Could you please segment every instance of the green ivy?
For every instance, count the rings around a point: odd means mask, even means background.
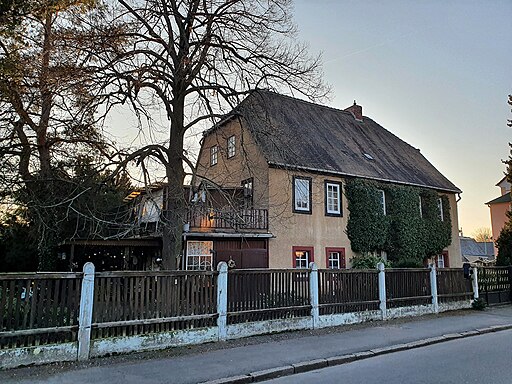
[[[420,265],[425,258],[441,253],[443,249],[451,243],[451,228],[450,203],[446,196],[441,196],[443,207],[443,220],[439,219],[438,196],[435,191],[423,188],[381,183],[357,179],[347,181],[345,191],[348,202],[349,218],[347,226],[347,234],[351,242],[351,247],[354,252],[361,253],[371,253],[377,251],[387,251],[389,260],[396,266]],[[383,214],[380,203],[380,190],[384,190],[386,197],[386,215]],[[420,212],[420,195],[422,203],[422,216]]]

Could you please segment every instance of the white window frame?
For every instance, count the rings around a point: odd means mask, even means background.
[[[387,214],[386,209],[386,200],[385,191],[380,189],[378,191],[380,194],[380,202],[381,208],[383,215],[385,215]]]
[[[419,196],[419,209],[420,217],[423,218],[422,200],[422,198],[423,197]]]
[[[294,251],[294,253],[295,263],[294,268],[301,269],[305,269],[309,267],[309,265],[311,258],[311,251],[309,250],[303,249],[299,249]],[[302,253],[302,257],[297,257],[299,253]]]
[[[438,254],[436,258],[436,267],[439,268],[445,268],[445,258],[443,254]]]
[[[294,197],[293,201],[294,207],[293,207],[295,212],[304,213],[311,213],[311,188],[312,182],[310,178],[300,177],[293,177],[293,191]]]
[[[231,136],[227,139],[227,157],[230,158],[234,157],[236,153],[236,140],[235,135]]]
[[[328,266],[327,264],[328,269],[341,269],[341,252],[339,251],[329,251],[328,256]],[[337,265],[336,267],[331,264],[337,263]]]
[[[212,253],[213,245],[213,241],[187,240],[186,266],[185,270],[212,270],[213,262],[213,257]]]
[[[341,214],[341,184],[339,183],[330,182],[326,181],[325,184],[325,194],[326,214],[340,216]]]
[[[444,221],[444,216],[443,205],[442,198],[438,198],[438,209],[439,217],[441,221]]]
[[[215,145],[210,148],[210,165],[212,166],[217,164],[218,162],[218,147],[219,146]]]

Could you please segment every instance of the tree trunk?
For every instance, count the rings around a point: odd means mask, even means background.
[[[186,206],[184,188],[184,181],[185,173],[183,163],[183,152],[184,130],[183,126],[184,116],[184,96],[174,98],[173,105],[173,115],[169,117],[171,121],[169,151],[168,152],[168,162],[166,166],[166,173],[168,185],[166,193],[164,195],[164,219],[162,245],[162,261],[164,269],[176,269],[179,265],[179,259],[182,254],[182,235],[186,212]]]

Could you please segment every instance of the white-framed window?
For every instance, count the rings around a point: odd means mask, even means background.
[[[423,210],[422,203],[423,205],[422,199],[421,195],[420,197],[419,195],[419,209],[420,217],[424,218],[423,217]]]
[[[335,182],[325,181],[325,203],[326,215],[341,216],[341,184]]]
[[[328,256],[328,268],[331,269],[340,269],[340,253],[341,252],[331,251]]]
[[[342,269],[346,268],[345,257],[345,249],[338,247],[326,247],[326,264],[327,268],[332,269]]]
[[[313,256],[313,247],[292,247],[293,264],[294,268],[308,268],[310,263],[314,261]]]
[[[441,254],[437,256],[436,259],[437,268],[445,268],[445,258],[443,254]]]
[[[386,198],[385,191],[383,190],[378,190],[380,206],[381,206],[381,211],[383,215],[386,215]]]
[[[303,213],[311,213],[311,178],[301,177],[293,177],[293,208],[294,212]]]
[[[187,270],[212,270],[213,258],[212,254],[213,246],[213,241],[196,241],[188,240],[187,243],[186,266]]]
[[[218,161],[218,147],[219,146],[215,145],[210,148],[210,162],[211,166],[216,165]]]
[[[443,206],[442,198],[438,198],[438,209],[439,217],[441,221],[444,221],[444,217]]]
[[[235,135],[231,136],[227,139],[227,157],[230,158],[236,155],[236,146]]]

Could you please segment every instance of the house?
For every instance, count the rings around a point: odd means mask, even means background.
[[[464,262],[468,262],[473,265],[483,266],[495,263],[495,259],[494,246],[493,242],[478,242],[474,239],[469,237],[460,236],[460,240],[461,254]]]
[[[422,243],[423,249],[437,249],[442,242],[444,249],[432,258],[442,266],[458,267],[462,264],[458,234],[457,200],[461,191],[422,156],[419,150],[403,141],[362,113],[362,107],[356,104],[344,110],[324,106],[267,91],[256,91],[251,94],[231,113],[204,134],[196,168],[197,175],[207,185],[216,185],[229,190],[241,189],[243,194],[239,208],[249,210],[258,223],[263,216],[265,225],[249,232],[197,229],[187,234],[186,245],[187,252],[202,253],[212,248],[213,252],[209,257],[213,265],[221,260],[244,262],[244,251],[252,256],[254,264],[263,253],[251,249],[265,250],[267,257],[259,265],[274,268],[306,267],[312,260],[321,268],[342,268],[351,266],[351,259],[359,254],[356,250],[366,245],[357,245],[354,239],[356,217],[370,218],[381,225],[379,245],[367,245],[375,254],[392,257],[394,252],[399,252],[416,236],[416,243]],[[368,200],[348,200],[347,192],[359,180],[368,190]],[[419,229],[428,234],[443,233],[434,245],[427,239],[418,239]],[[400,195],[409,197],[408,213],[400,213],[401,206],[395,201]],[[356,214],[356,202],[363,210],[372,207],[368,215]],[[362,228],[368,234],[374,235],[372,227]],[[416,234],[412,233],[408,227],[418,229]],[[434,230],[425,232],[429,224]]]
[[[507,214],[511,208],[511,184],[507,180],[506,176],[496,184],[500,189],[500,196],[486,203],[490,210],[491,222],[492,234],[492,238],[496,241],[500,235],[501,231],[505,224],[508,220]],[[494,253],[496,256],[498,251],[495,246]]]

